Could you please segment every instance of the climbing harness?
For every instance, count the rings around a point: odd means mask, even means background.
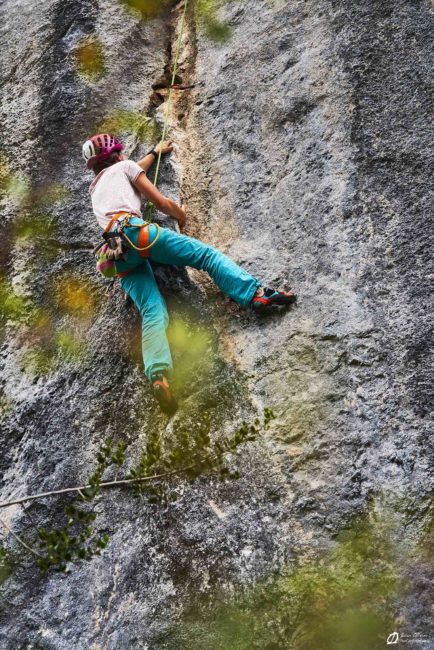
[[[118,277],[123,277],[128,274],[128,271],[120,273],[116,272],[116,261],[126,261],[128,256],[128,248],[134,249],[143,257],[148,257],[150,248],[156,244],[160,236],[161,230],[159,224],[154,224],[157,230],[157,234],[153,241],[149,244],[149,223],[142,220],[140,216],[133,213],[122,211],[114,213],[110,213],[111,218],[102,236],[104,241],[94,249],[94,253],[97,259],[97,270],[105,277],[111,279]],[[138,246],[134,244],[125,231],[129,228],[138,228]],[[137,219],[141,223],[132,223],[130,219]]]
[[[149,223],[145,221],[141,224],[132,224],[130,221],[130,215],[126,215],[122,220],[117,231],[124,240],[128,243],[130,247],[137,251],[142,257],[148,257],[149,253],[146,256],[145,251],[149,251],[150,248],[156,244],[160,236],[161,230],[159,224],[153,223],[157,229],[157,234],[154,240],[150,244],[149,241],[149,228],[148,230]],[[138,243],[145,243],[145,246],[136,246],[126,234],[125,229],[130,227],[140,228]]]
[[[140,215],[122,211],[105,215],[111,217],[110,221],[103,234],[104,241],[96,247],[93,251],[97,259],[97,270],[106,278],[124,277],[129,271],[118,273],[116,269],[116,261],[122,260],[126,261],[129,247],[135,250],[143,257],[148,257],[150,248],[156,244],[160,236],[161,230],[159,224],[144,220],[141,224],[130,223],[133,217],[141,219]],[[156,188],[159,174],[162,153],[162,146],[167,135],[172,94],[178,67],[188,1],[185,0],[178,39],[175,54],[175,58],[165,113],[153,184]],[[86,143],[87,147],[83,154],[86,160],[94,159],[96,153],[95,144],[92,139]],[[119,144],[113,137],[113,142],[104,140],[100,143],[99,139],[96,144],[100,145],[103,156],[108,151],[111,145],[113,152]],[[128,236],[125,230],[132,227],[139,228],[138,245],[134,244]],[[153,241],[149,244],[149,226],[150,222],[157,228],[157,234]],[[153,206],[149,200],[144,212],[150,214]],[[94,138],[101,138],[101,136],[94,136]],[[102,145],[106,146],[102,152]]]

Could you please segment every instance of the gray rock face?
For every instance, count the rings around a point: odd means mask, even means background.
[[[193,484],[175,483],[183,495],[169,507],[150,506],[126,492],[106,494],[96,507],[99,527],[112,536],[102,556],[74,568],[69,576],[53,573],[43,577],[26,557],[2,586],[0,648],[89,649],[170,648],[164,634],[180,619],[192,596],[211,597],[217,588],[231,593],[330,547],[335,535],[383,491],[405,501],[410,518],[398,534],[414,542],[427,522],[433,473],[429,438],[433,426],[432,231],[432,67],[433,13],[429,0],[254,2],[228,2],[218,15],[232,26],[232,38],[220,45],[206,38],[188,12],[178,79],[187,89],[174,91],[170,132],[179,147],[161,171],[160,190],[188,205],[187,233],[216,245],[269,286],[294,287],[300,299],[293,309],[261,319],[248,312],[226,315],[221,295],[202,273],[159,268],[157,274],[176,321],[181,319],[208,338],[206,367],[195,361],[177,389],[182,406],[175,422],[188,430],[205,409],[211,413],[214,436],[270,406],[277,416],[270,431],[239,454],[240,480],[226,483],[203,477]],[[158,106],[152,86],[168,73],[178,33],[181,7],[177,5],[156,21],[145,22],[113,0],[45,0],[36,5],[26,0],[2,1],[2,153],[15,173],[28,179],[31,201],[21,207],[16,196],[4,196],[2,224],[11,248],[1,267],[14,290],[49,312],[52,328],[77,327],[89,350],[83,365],[57,364],[47,373],[24,371],[23,358],[31,334],[9,321],[5,327],[1,357],[3,398],[1,478],[1,500],[83,482],[92,471],[98,446],[110,434],[127,442],[130,465],[154,430],[169,441],[175,427],[157,412],[138,360],[131,357],[130,333],[140,329],[137,315],[124,307],[120,293],[104,301],[104,284],[96,278],[90,249],[99,236],[86,190],[92,177],[83,172],[80,145],[100,121],[118,109],[153,115],[161,122],[165,104]],[[414,563],[406,569],[410,585],[396,609],[409,632],[429,634],[430,581],[426,565]],[[98,308],[78,324],[53,299],[53,285],[70,274],[91,283]],[[55,225],[55,256],[47,257],[10,237],[15,220],[26,210],[32,219],[41,214]],[[106,73],[99,82],[78,75],[75,54],[81,38],[94,34],[103,44]],[[62,522],[62,503],[52,499],[33,504],[28,510],[38,527]],[[28,516],[16,505],[0,513],[16,533],[26,536]],[[126,141],[131,157],[139,158],[153,142],[140,142],[132,130]],[[69,191],[64,201],[47,204],[39,198],[59,184]],[[173,228],[173,223],[159,215],[161,224]]]

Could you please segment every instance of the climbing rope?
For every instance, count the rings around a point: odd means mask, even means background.
[[[141,252],[149,249],[156,244],[159,238],[161,233],[161,229],[159,225],[157,224],[153,224],[156,226],[157,230],[157,234],[155,238],[151,243],[144,247],[139,247],[134,244],[129,238],[123,230],[122,235],[124,239],[125,239],[132,248],[138,252]],[[132,226],[134,227],[138,227],[140,228],[144,226]]]
[[[163,124],[163,128],[160,142],[160,146],[153,183],[156,188],[157,184],[161,161],[162,153],[162,146],[167,135],[173,87],[176,79],[180,53],[184,31],[186,14],[189,0],[185,0],[182,15],[179,35],[175,52],[175,58],[166,106]],[[121,232],[123,237],[134,250],[141,252],[149,249],[156,244],[160,236],[161,232],[159,224],[154,224],[157,229],[157,234],[154,240],[149,244],[144,247],[138,247],[129,239],[125,232]],[[152,208],[152,203],[148,200],[145,212],[150,216]],[[135,227],[142,227],[154,222],[149,219],[140,226]],[[94,250],[95,254],[103,243]]]
[[[163,128],[160,143],[160,147],[157,160],[153,183],[156,188],[157,184],[161,161],[162,155],[162,146],[165,140],[167,133],[171,106],[172,92],[176,77],[185,24],[186,13],[188,4],[188,0],[185,0],[182,15],[178,39],[175,54],[175,58],[166,106],[163,124]],[[144,247],[138,247],[134,245],[124,232],[123,235],[128,242],[136,251],[141,252],[149,249],[156,244],[160,236],[161,230],[159,224],[154,224],[157,229],[157,234],[155,238],[151,243]],[[152,208],[152,204],[149,200],[145,209],[145,213],[150,217]],[[150,218],[145,224],[152,223]]]
[[[154,180],[154,184],[156,187],[159,172],[162,153],[161,148],[162,144],[164,141],[167,133],[170,109],[170,105],[172,96],[172,90],[175,82],[178,65],[181,46],[185,23],[186,12],[188,4],[188,0],[185,0],[182,16],[180,30],[175,54],[175,58],[170,87],[167,102],[160,145],[160,150],[158,156]]]

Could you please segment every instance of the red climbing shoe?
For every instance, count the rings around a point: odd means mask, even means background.
[[[178,405],[171,391],[167,380],[163,373],[157,373],[153,379],[153,389],[154,395],[162,411],[168,415],[172,415],[176,412]]]
[[[297,298],[295,293],[291,292],[283,292],[267,288],[266,287],[261,295],[255,295],[251,302],[251,307],[256,311],[261,312],[272,306],[280,306],[289,305],[295,302]]]

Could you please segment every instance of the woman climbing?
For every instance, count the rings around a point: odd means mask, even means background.
[[[122,153],[123,145],[114,137],[108,134],[100,134],[92,137],[83,144],[83,154],[88,168],[93,170],[95,177],[90,186],[90,191],[93,210],[99,224],[106,233],[118,234],[127,244],[127,259],[117,259],[115,269],[123,289],[135,303],[142,317],[142,345],[145,373],[152,383],[155,396],[162,410],[172,415],[178,407],[169,386],[168,376],[172,367],[171,355],[166,335],[168,316],[165,302],[158,289],[149,261],[180,266],[188,266],[206,271],[222,291],[243,307],[249,307],[259,312],[276,305],[288,305],[296,300],[295,294],[264,288],[261,283],[220,252],[208,245],[167,228],[160,229],[157,224],[147,224],[142,220],[141,201],[143,196],[163,213],[177,220],[181,229],[186,223],[185,209],[162,195],[145,175],[156,158],[161,154],[170,153],[173,149],[171,141],[163,142],[136,163],[130,160]]]

